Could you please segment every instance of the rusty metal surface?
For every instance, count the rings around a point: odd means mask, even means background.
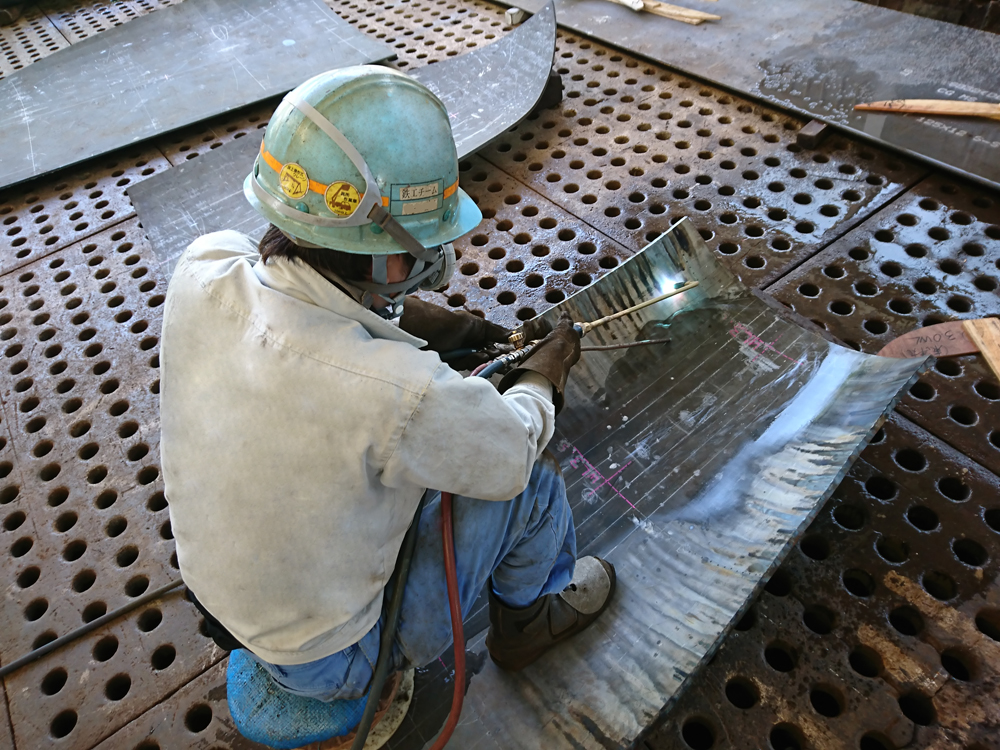
[[[126,748],[137,750],[171,750],[175,748],[189,748],[193,750],[263,750],[267,747],[242,737],[235,728],[227,704],[225,688],[227,659],[223,659],[164,701],[98,745],[94,750],[120,750]]]
[[[0,695],[0,750],[14,750],[13,730],[8,711],[6,693],[4,689],[3,695]]]
[[[769,293],[854,347],[873,354],[896,337],[921,325],[1000,314],[1000,198],[941,175],[925,180],[792,273],[767,289]],[[1000,383],[979,355],[971,355],[943,360],[917,383],[899,409],[903,414],[993,471],[1000,473]]]
[[[0,615],[0,656],[6,662],[28,651],[49,633],[60,635],[177,576],[170,563],[174,543],[166,532],[167,517],[158,465],[158,344],[165,284],[149,271],[151,255],[134,218],[72,247],[42,259],[4,278],[2,315],[11,321],[0,330],[3,340],[0,389],[13,468],[0,482],[0,496],[11,564],[3,568],[9,593]],[[68,592],[50,606],[40,590]]]
[[[457,255],[456,274],[444,292],[421,294],[427,299],[438,304],[480,312],[504,325],[516,325],[535,316],[601,277],[634,252],[602,234],[515,180],[483,159],[471,157],[460,162],[460,184],[479,205],[485,220],[478,228],[455,243]]]
[[[7,188],[0,192],[0,274],[7,273],[129,218],[135,213],[125,191],[128,185],[168,168],[170,164],[155,147],[142,147],[116,152],[24,186]]]
[[[24,12],[20,19],[12,25],[4,28],[0,41],[0,79],[64,47],[69,46],[69,42],[45,14],[39,8],[30,6],[25,8]]]
[[[100,32],[108,30],[148,13],[177,3],[182,0],[115,0],[96,4],[88,2],[68,2],[64,0],[44,0],[38,3],[38,9],[45,13],[53,24],[65,38],[74,43]]]
[[[838,491],[715,658],[645,741],[646,748],[864,748],[996,748],[1000,723],[1000,592],[995,583],[1000,564],[1000,479],[898,415],[887,422],[882,435],[864,453]],[[969,492],[961,502],[939,487],[941,482],[961,482]]]
[[[180,593],[174,593],[106,626],[6,678],[17,748],[90,748],[188,683],[224,656],[201,631],[200,617]]]
[[[642,247],[682,216],[690,217],[708,242],[743,282],[754,287],[770,283],[878,206],[891,200],[924,175],[923,169],[889,152],[837,136],[808,151],[796,145],[796,134],[804,121],[564,31],[558,39],[556,66],[567,88],[561,107],[539,113],[484,150],[480,155],[570,212],[628,247]]]
[[[5,601],[0,613],[0,657],[5,663],[176,577],[176,562],[158,465],[158,340],[165,285],[151,270],[152,253],[145,244],[137,220],[131,219],[3,276],[0,387],[5,428],[0,496]],[[174,594],[102,629],[5,678],[18,747],[89,747],[209,666],[220,656],[199,631],[199,618],[187,602]]]
[[[892,99],[935,98],[1000,101],[1000,36],[845,0],[745,0],[717,10],[723,20],[694,26],[632,11],[624,7],[608,7],[604,0],[556,0],[560,24],[645,57],[778,106],[827,122],[856,138],[907,153],[939,168],[967,175],[994,189],[1000,187],[1000,122],[986,118],[898,117],[852,110],[854,103]],[[531,10],[539,8],[539,0],[524,0],[523,5]]]

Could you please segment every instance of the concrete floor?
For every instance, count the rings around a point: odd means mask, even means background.
[[[680,216],[690,216],[721,260],[747,284],[764,290],[847,344],[870,353],[915,326],[1000,312],[1000,196],[884,151],[834,135],[815,150],[795,145],[803,121],[572,34],[560,32],[555,62],[567,89],[561,106],[537,114],[462,164],[462,185],[483,208],[484,224],[459,243],[459,273],[438,303],[477,310],[505,324],[533,316],[609,270]],[[940,361],[911,391],[728,641],[638,742],[648,748],[1000,748],[1000,491],[1000,384],[977,356]],[[165,284],[123,188],[266,124],[272,101],[2,192],[0,202],[0,577],[6,600],[0,614],[0,656],[4,663],[178,576],[158,465],[158,337]],[[225,657],[201,632],[198,614],[175,592],[5,678],[0,748],[246,748],[227,715],[224,686]],[[502,7],[483,2],[328,3],[359,29],[394,46],[403,71],[462,53],[506,33]],[[0,73],[6,74],[66,45],[169,3],[45,0],[0,34]]]

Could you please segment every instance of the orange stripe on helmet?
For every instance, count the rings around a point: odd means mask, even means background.
[[[279,174],[283,168],[285,166],[266,150],[263,140],[262,139],[260,150],[261,156],[267,165],[273,170]],[[325,196],[329,186],[310,179],[309,182],[309,190],[323,196]],[[444,197],[446,198],[453,194],[457,189],[458,185],[458,180],[447,188],[444,193]],[[388,207],[390,204],[390,199],[384,196],[381,198],[383,207]],[[364,193],[359,193],[359,200],[364,197]]]
[[[443,198],[448,198],[456,192],[458,188],[458,179],[453,184],[444,189]]]

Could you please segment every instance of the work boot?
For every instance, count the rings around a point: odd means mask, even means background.
[[[588,627],[606,608],[615,590],[616,576],[613,565],[597,557],[585,557],[577,560],[573,580],[561,593],[544,596],[526,608],[513,608],[500,601],[490,588],[489,595],[490,620],[491,626],[485,642],[492,658],[499,668],[511,671],[519,671],[537,660],[545,651]]]

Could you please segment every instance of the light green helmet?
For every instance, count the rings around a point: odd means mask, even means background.
[[[260,152],[244,185],[244,194],[257,211],[298,244],[374,256],[372,292],[384,294],[392,291],[384,282],[385,256],[405,252],[419,258],[408,287],[434,288],[447,282],[454,264],[454,252],[449,243],[476,227],[483,216],[471,198],[458,187],[457,153],[446,108],[432,92],[409,76],[381,66],[355,66],[322,73],[300,85],[282,100],[268,124]]]

